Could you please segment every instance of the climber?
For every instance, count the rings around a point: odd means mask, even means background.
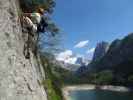
[[[32,40],[31,36],[34,36],[34,33],[37,33],[38,36],[36,37],[38,38],[40,32],[45,32],[45,29],[48,25],[45,20],[44,17],[45,10],[41,8],[40,8],[36,11],[38,12],[30,13],[24,13],[22,18],[24,19],[22,19],[23,25],[22,27],[27,29],[28,33],[28,39],[26,45],[25,43],[25,47],[24,50],[25,48],[24,53],[26,58],[29,59],[30,57],[30,53],[29,52],[30,50],[29,49],[31,48],[31,44],[30,46]]]
[[[44,19],[43,17],[45,12],[45,10],[41,8],[38,8],[37,12],[31,13],[24,13],[23,15],[23,19],[22,19],[24,24],[24,28],[25,28],[29,29],[27,30],[31,32],[29,33],[34,33],[38,32],[36,33],[43,32],[44,32],[46,27],[48,26],[48,25]]]

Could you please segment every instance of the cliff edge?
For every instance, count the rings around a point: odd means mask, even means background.
[[[35,57],[33,52],[32,51],[31,49],[30,53],[30,58],[28,59],[26,59],[23,52],[24,52],[24,46],[27,40],[27,34],[22,32],[21,26],[18,20],[18,16],[19,6],[18,0],[0,0],[0,100],[47,100],[47,97],[45,91],[41,85],[41,81],[46,78],[45,77],[41,63],[39,58],[39,55],[37,55],[38,57]]]

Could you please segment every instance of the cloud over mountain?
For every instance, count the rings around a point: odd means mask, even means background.
[[[74,56],[72,51],[70,50],[66,50],[62,52],[57,55],[56,59],[59,61],[64,61],[66,63],[74,64],[77,58],[77,57]]]
[[[90,61],[91,60],[92,60],[95,50],[95,48],[92,48],[88,50],[87,49],[86,53]]]

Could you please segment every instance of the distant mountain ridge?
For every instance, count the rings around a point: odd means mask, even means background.
[[[72,64],[66,63],[63,61],[52,60],[54,61],[52,63],[57,65],[67,70],[71,71],[75,71],[79,68],[80,68],[81,65],[76,64]]]
[[[110,45],[106,42],[102,42],[98,43],[98,44],[94,53],[94,56],[92,62],[86,66],[82,66],[77,70],[79,74],[83,74],[95,71],[110,70],[112,70],[114,72],[118,72],[118,74],[121,73],[123,74],[124,72],[125,75],[133,73],[133,66],[132,68],[133,64],[133,33],[130,34],[122,39],[121,40],[119,39],[114,40]]]
[[[83,63],[83,58],[81,57],[77,57],[77,59],[75,63],[76,64],[82,65],[84,62]]]
[[[130,62],[130,64],[133,60],[133,33],[130,34],[123,39],[121,40],[117,39],[114,41],[112,43],[109,48],[109,49],[105,55],[98,61],[97,62],[93,62],[91,66],[93,67],[92,69],[100,70],[107,69],[118,70],[117,68],[121,66],[119,65],[123,66],[123,67],[126,71],[127,67],[129,71],[130,70],[133,69],[132,66],[132,64],[127,66],[125,65],[120,65],[122,64]],[[119,69],[120,71],[120,68]],[[132,71],[133,73],[133,70]]]
[[[122,39],[121,40],[119,39],[114,40],[110,45],[109,48],[105,54],[100,58],[98,58],[98,60],[93,61],[87,66],[81,66],[76,72],[76,76],[79,77],[80,80],[77,82],[83,82],[85,84],[89,83],[95,84],[99,84],[99,85],[103,84],[108,85],[106,84],[113,85],[118,85],[133,86],[133,32]]]

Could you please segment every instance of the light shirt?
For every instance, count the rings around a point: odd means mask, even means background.
[[[34,24],[39,24],[41,20],[41,15],[38,13],[31,13],[31,19]]]

